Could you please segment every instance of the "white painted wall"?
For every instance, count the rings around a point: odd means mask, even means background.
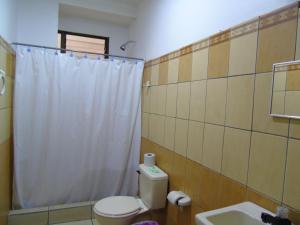
[[[9,43],[15,40],[16,36],[16,20],[17,16],[16,11],[16,1],[14,0],[0,0],[0,35]]]
[[[101,36],[106,36],[110,38],[109,43],[109,50],[110,54],[125,55],[127,54],[118,47],[128,40],[129,36],[129,30],[127,26],[121,26],[106,22],[90,20],[88,19],[72,17],[71,15],[66,17],[60,17],[59,22],[59,29],[67,31],[82,33]]]
[[[17,24],[17,42],[27,43],[28,44],[45,45],[47,46],[56,47],[57,40],[58,16],[58,0],[17,0],[17,11],[18,15]]]
[[[136,46],[132,48],[130,55],[147,59],[152,59],[209,36],[221,30],[224,30],[245,21],[295,1],[295,0],[227,0],[228,1],[220,0],[142,0],[138,9],[136,21],[130,26],[130,38],[137,41]]]

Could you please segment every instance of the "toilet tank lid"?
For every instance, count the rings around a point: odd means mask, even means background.
[[[147,166],[143,164],[139,164],[140,172],[146,176],[151,180],[166,180],[168,179],[168,175],[158,167],[156,166]]]

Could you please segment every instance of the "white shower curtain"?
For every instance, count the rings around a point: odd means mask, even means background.
[[[138,165],[141,129],[140,106],[141,78],[142,78],[143,62],[124,60],[77,58],[70,53],[63,54],[50,50],[35,48],[17,47],[17,63],[14,105],[14,189],[13,204],[15,208],[27,208],[100,199],[107,196],[116,195],[135,195],[137,191],[137,175],[136,170]]]

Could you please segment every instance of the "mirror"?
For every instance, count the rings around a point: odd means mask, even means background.
[[[298,61],[294,61],[282,63],[278,63],[273,65],[273,83],[272,88],[271,107],[270,112],[272,116],[289,118],[300,119],[300,60]]]

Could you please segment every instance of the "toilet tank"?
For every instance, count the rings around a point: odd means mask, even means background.
[[[156,166],[152,166],[150,167],[143,165],[145,164],[140,164],[139,169],[140,167],[139,184],[140,196],[144,204],[150,209],[157,209],[164,208],[166,203],[167,196],[168,180],[168,176],[166,173]]]

